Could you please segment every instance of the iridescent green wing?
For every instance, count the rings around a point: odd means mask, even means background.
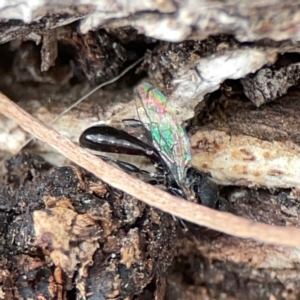
[[[190,154],[189,141],[185,131],[177,122],[175,111],[169,104],[165,96],[151,85],[147,83],[141,83],[137,89],[138,95],[137,106],[137,110],[140,120],[149,131],[151,134],[153,140],[153,144],[158,151],[160,151],[162,157],[176,180],[179,184],[184,179],[186,167],[190,161],[191,157]]]

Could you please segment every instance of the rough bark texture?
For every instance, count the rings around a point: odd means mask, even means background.
[[[6,164],[8,171],[1,186],[1,226],[0,253],[3,299],[23,299],[43,297],[47,299],[69,299],[67,293],[77,294],[77,299],[106,299],[116,297],[131,299],[142,292],[152,280],[164,280],[165,273],[174,256],[177,236],[175,224],[172,217],[148,207],[143,203],[109,187],[103,183],[99,185],[99,181],[90,174],[83,173],[76,167],[52,168],[39,157],[24,153],[11,158]]]
[[[245,80],[241,80],[243,87],[245,95],[258,107],[267,102],[270,102],[287,93],[288,88],[292,86],[298,85],[300,79],[299,64],[295,63],[279,69],[274,71],[272,69],[268,68],[261,69],[255,76],[248,75]]]
[[[243,97],[235,96],[228,97],[224,95],[214,102],[213,106],[199,117],[203,125],[192,129],[198,131],[191,137],[194,164],[205,171],[209,170],[215,179],[224,185],[264,186],[270,188],[299,188],[299,138],[297,129],[300,125],[298,116],[294,113],[299,110],[299,88],[292,90],[288,95],[277,100],[268,106],[263,106],[258,109]]]
[[[133,1],[129,3],[121,0],[108,2],[104,0],[92,1],[70,1],[63,3],[56,1],[46,1],[34,2],[34,5],[17,0],[13,3],[9,1],[2,1],[0,19],[17,19],[29,23],[34,21],[33,26],[29,30],[25,24],[19,23],[9,30],[2,29],[2,41],[7,41],[20,35],[25,35],[35,31],[47,30],[85,17],[81,22],[81,30],[85,33],[89,30],[105,25],[111,27],[134,26],[139,28],[145,35],[165,40],[178,42],[188,38],[202,39],[210,35],[221,33],[234,34],[239,40],[244,41],[267,38],[279,41],[290,39],[299,40],[298,25],[299,17],[298,8],[299,2],[290,0],[283,3],[279,1],[253,1],[249,3],[241,3],[235,0],[221,1],[172,1],[168,0],[160,1]],[[44,17],[48,12],[53,15]],[[11,27],[10,23],[6,23],[7,27]],[[22,32],[18,27],[23,26]]]

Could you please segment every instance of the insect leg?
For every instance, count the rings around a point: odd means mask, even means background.
[[[141,169],[132,164],[122,161],[112,158],[100,155],[96,155],[106,162],[111,162],[115,164],[120,168],[126,172],[130,174],[134,173],[136,174],[140,174],[146,178],[148,183],[152,184],[153,185],[159,184],[163,184],[165,177],[163,174],[157,173],[153,173],[153,174],[147,171]]]

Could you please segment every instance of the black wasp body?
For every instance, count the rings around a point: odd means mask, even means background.
[[[132,119],[122,121],[123,128],[119,129],[108,125],[99,125],[88,128],[81,134],[79,142],[81,146],[95,151],[133,155],[137,155],[145,157],[149,159],[151,163],[155,166],[156,171],[153,175],[147,171],[140,169],[134,165],[126,162],[100,155],[103,160],[113,162],[122,169],[129,173],[135,173],[141,175],[144,181],[153,184],[163,184],[171,194],[185,198],[187,197],[172,175],[159,151],[155,148],[151,142],[151,136],[147,130],[140,121]],[[189,188],[190,192],[194,195],[194,199],[200,204],[220,210],[227,210],[227,201],[219,197],[219,190],[217,185],[208,174],[203,173],[193,166],[189,166],[186,172],[185,183]],[[135,135],[140,134],[140,139],[130,133],[133,131]]]

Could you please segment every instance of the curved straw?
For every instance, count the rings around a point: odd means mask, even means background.
[[[235,236],[245,238],[252,238],[264,242],[292,246],[300,246],[300,230],[295,228],[274,226],[252,221],[227,213],[213,210],[208,208],[173,196],[163,191],[141,181],[111,166],[73,143],[68,139],[62,136],[52,128],[33,117],[4,95],[0,93],[0,112],[7,117],[16,121],[25,130],[39,139],[47,143],[62,154],[78,165],[93,173],[100,178],[112,186],[125,192],[143,201],[148,204],[185,220],[225,233]]]

